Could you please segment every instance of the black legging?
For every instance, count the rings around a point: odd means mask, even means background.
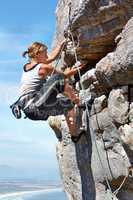
[[[57,95],[64,92],[64,75],[62,74],[56,74],[47,80],[47,81],[43,86],[41,90],[35,94],[28,95],[24,100],[25,102],[24,101],[25,106],[27,104],[29,100],[33,99],[33,101],[30,105],[26,106],[23,107],[25,107],[23,110],[27,116],[31,119],[36,120],[48,120],[46,119],[50,116],[62,115],[62,114],[66,115],[68,111],[72,109],[74,105],[70,99],[64,96],[60,97],[57,98]]]

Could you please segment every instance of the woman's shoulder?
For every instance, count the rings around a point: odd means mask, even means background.
[[[46,71],[49,71],[50,70],[52,66],[50,64],[38,63],[26,63],[23,68],[24,72],[30,72],[34,70],[32,69],[36,69],[38,71],[44,71],[42,70]]]
[[[50,64],[40,63],[40,68],[44,69],[42,68],[47,69],[48,69],[52,67],[52,65]]]
[[[27,63],[23,66],[23,70],[26,72],[30,71],[36,67],[38,67],[36,66],[40,64],[36,63],[32,64],[34,63]]]

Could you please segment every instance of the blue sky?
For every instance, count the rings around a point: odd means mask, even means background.
[[[25,0],[21,1],[15,0],[10,1],[5,0],[1,2],[0,23],[0,125],[0,165],[8,165],[16,169],[27,171],[27,177],[32,170],[34,175],[43,174],[45,179],[59,179],[58,171],[58,167],[55,154],[55,147],[57,140],[52,130],[48,126],[47,122],[35,122],[28,120],[23,119],[21,120],[16,120],[12,115],[9,106],[13,101],[15,101],[18,95],[18,89],[22,71],[22,67],[26,60],[21,57],[21,53],[26,49],[26,47],[34,41],[40,41],[46,43],[50,49],[55,29],[55,10],[57,2],[52,0],[47,1],[41,0],[34,1],[32,0]]]

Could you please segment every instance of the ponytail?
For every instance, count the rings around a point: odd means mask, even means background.
[[[25,58],[28,53],[28,51],[24,51],[22,54],[23,57]]]
[[[25,59],[26,55],[28,55],[28,58],[31,58],[29,59],[34,58],[38,55],[37,54],[45,50],[47,50],[47,46],[45,44],[38,42],[33,42],[35,43],[31,44],[31,46],[29,46],[27,50],[22,53],[22,55]]]

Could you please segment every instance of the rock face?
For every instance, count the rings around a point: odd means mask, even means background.
[[[126,23],[129,18],[133,15],[132,11],[133,11],[133,0],[79,0],[81,1],[73,0],[74,1],[64,0],[59,0],[56,11],[57,21],[57,25],[55,39],[58,42],[63,35],[63,31],[66,30],[69,24],[69,3],[71,2],[71,14],[70,18],[71,18],[73,34],[78,37],[79,43],[77,50],[77,52],[80,58],[85,58],[89,60],[89,62],[93,61],[97,61],[109,52],[110,52],[114,49],[115,45],[116,47],[114,38],[120,33],[123,27]],[[70,55],[67,57],[69,61],[69,59]],[[71,51],[69,54],[72,54]]]
[[[133,135],[133,74],[133,18],[130,17],[133,15],[133,0],[73,0],[71,16],[72,22],[72,31],[74,35],[79,33],[79,42],[76,48],[78,55],[78,59],[85,59],[92,64],[88,66],[88,71],[83,75],[81,80],[85,89],[81,91],[81,84],[76,82],[76,88],[79,90],[82,101],[88,101],[93,98],[93,103],[87,107],[83,114],[83,118],[87,131],[76,144],[72,142],[67,124],[63,115],[49,119],[50,124],[59,139],[57,147],[57,157],[59,164],[60,173],[65,191],[69,200],[133,200]],[[55,37],[56,43],[63,35],[63,31],[68,28],[68,0],[59,0],[56,12],[57,16],[57,28]],[[68,47],[64,56],[65,61],[72,65],[73,59],[68,60],[69,56],[73,58],[73,51]],[[114,49],[115,44],[116,48]]]
[[[133,74],[133,36],[132,38],[133,32],[133,23],[131,19],[126,25],[125,28],[119,36],[118,36],[120,40],[115,51],[110,53],[99,62],[96,66],[96,74],[100,82],[100,79],[102,83],[107,85],[111,87],[114,86],[122,85],[126,85],[133,84],[133,78],[132,80]],[[102,76],[102,81],[101,79]]]

